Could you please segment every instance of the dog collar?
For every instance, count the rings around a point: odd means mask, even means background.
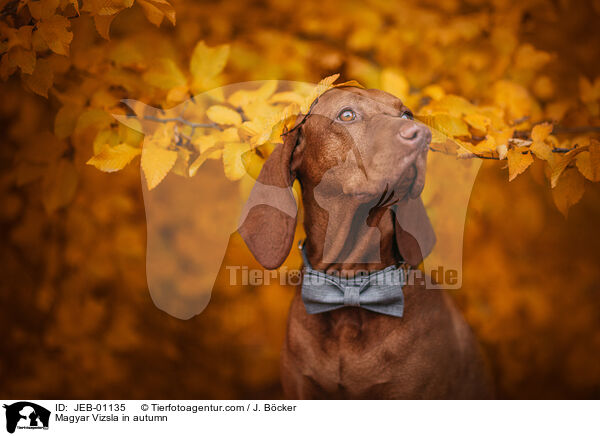
[[[402,317],[404,306],[404,298],[402,290],[402,286],[406,284],[406,269],[395,265],[365,275],[348,278],[343,278],[328,274],[322,271],[314,270],[307,258],[303,240],[298,245],[304,264],[304,270],[301,293],[303,302],[308,314],[315,314],[335,310],[345,306],[356,307],[391,316]]]

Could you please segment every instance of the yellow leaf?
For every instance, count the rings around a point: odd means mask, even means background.
[[[450,137],[471,137],[467,124],[459,118],[445,113],[442,113],[431,116],[418,117],[422,122],[437,130],[443,134]]]
[[[22,26],[17,29],[11,28],[5,29],[5,36],[8,38],[5,49],[7,51],[14,47],[21,47],[27,50],[32,48],[32,36],[33,26],[28,25],[26,26]]]
[[[119,12],[124,9],[132,6],[135,0],[86,0],[83,4],[82,10],[88,12],[89,12],[93,15],[113,15]]]
[[[252,120],[244,122],[240,128],[240,132],[246,139],[250,139],[251,143],[255,145],[261,144],[268,140],[271,135],[272,131],[272,125],[270,121],[264,118],[259,117]]]
[[[256,101],[260,101],[264,103],[275,91],[279,83],[275,80],[270,80],[255,90],[250,90],[242,89],[232,93],[227,100],[233,106],[245,109],[248,105]],[[295,94],[290,92],[289,94]]]
[[[88,128],[92,127],[98,130],[109,127],[113,119],[109,114],[102,110],[96,109],[88,109],[80,115],[77,121],[74,131],[76,133],[82,132]]]
[[[167,101],[176,103],[181,102],[189,97],[188,91],[189,91],[187,84],[185,85],[181,85],[170,89],[167,95]]]
[[[38,1],[30,1],[26,3],[28,7],[31,15],[34,19],[38,20],[45,19],[49,18],[53,16],[58,6],[59,6],[60,0],[40,0]]]
[[[225,129],[222,131],[218,131],[214,133],[214,137],[215,136],[217,140],[224,142],[237,142],[240,140],[237,127],[232,127]]]
[[[225,106],[219,105],[216,105],[209,107],[206,113],[208,118],[212,121],[219,124],[228,125],[240,125],[242,122],[242,118],[240,114],[236,111],[232,109]]]
[[[195,135],[192,141],[192,143],[196,149],[201,155],[202,159],[196,159],[198,167],[207,159],[221,159],[223,146],[222,142],[223,138],[215,133],[208,135]],[[240,138],[235,137],[232,141],[236,141]],[[209,153],[207,153],[208,150],[213,150]],[[192,175],[190,168],[190,175]]]
[[[484,136],[491,124],[491,120],[487,117],[476,112],[472,112],[465,115],[463,119],[467,124],[473,128],[476,135],[480,136]]]
[[[248,144],[242,143],[230,143],[225,145],[223,151],[223,157],[224,171],[227,178],[233,181],[241,179],[246,173],[245,167],[242,159],[242,155],[249,150]]]
[[[148,188],[150,190],[156,187],[166,176],[173,167],[177,159],[178,155],[177,151],[165,149],[151,144],[144,144],[141,157],[141,166],[147,182]]]
[[[176,21],[175,11],[172,5],[165,0],[137,0],[137,2],[142,8],[147,19],[153,24],[159,27],[165,15],[174,26]]]
[[[165,124],[161,124],[151,135],[146,136],[145,142],[145,146],[151,146],[165,149],[169,147],[173,141],[175,135],[174,131],[175,125],[172,123]]]
[[[120,170],[126,166],[132,159],[141,153],[141,149],[132,147],[124,143],[121,143],[114,147],[107,144],[102,148],[100,152],[88,160],[87,164],[92,165],[104,172],[112,172]]]
[[[42,196],[45,209],[48,213],[52,213],[57,210],[69,204],[72,200],[76,191],[78,183],[78,174],[73,163],[65,158],[61,158],[56,162],[52,163],[48,168],[42,182]]]
[[[326,77],[323,79],[318,83],[317,87],[319,87],[324,90],[321,93],[330,88],[337,79],[338,79],[340,75],[341,74],[337,73]]]
[[[223,146],[222,144],[218,144],[207,148],[193,161],[188,170],[188,174],[190,177],[194,176],[203,163],[208,159],[212,159],[217,155],[219,159],[222,155],[222,150]]]
[[[202,91],[210,84],[212,79],[220,73],[224,68],[227,62],[229,55],[230,49],[229,45],[222,45],[214,47],[207,47],[203,40],[195,46],[190,62],[190,70],[193,80],[193,84],[194,92],[198,92]]]
[[[52,87],[54,79],[54,74],[48,59],[43,58],[36,60],[36,65],[32,75],[24,75],[23,80],[30,89],[37,94],[46,97],[48,96],[48,90]]]
[[[511,149],[507,153],[509,172],[509,181],[515,180],[516,176],[524,172],[534,161],[532,156],[525,147],[515,147]]]
[[[10,69],[14,69],[15,67],[19,67],[24,74],[33,74],[35,69],[36,61],[36,53],[32,50],[27,50],[22,47],[18,46],[10,49],[3,59],[3,62],[7,62]]]
[[[539,158],[548,161],[554,158],[553,157],[552,147],[546,143],[538,141],[534,141],[530,146],[530,150]]]
[[[110,39],[109,34],[110,26],[112,22],[116,16],[116,14],[111,15],[96,15],[92,18],[94,18],[94,22],[96,29],[100,35],[104,38],[108,40]]]
[[[109,128],[108,130],[103,130],[99,131],[94,139],[93,144],[93,150],[94,154],[98,154],[104,149],[106,145],[115,147],[119,143],[118,139],[118,134],[114,130]]]
[[[339,72],[323,79],[313,88],[309,91],[303,103],[300,108],[300,113],[307,113],[318,97],[332,87],[334,82],[339,78]]]
[[[567,168],[560,178],[558,185],[552,190],[553,199],[557,207],[565,217],[567,217],[569,208],[578,202],[582,197],[585,189],[584,178],[575,168]]]
[[[62,55],[69,55],[69,46],[73,38],[73,33],[68,30],[70,23],[66,17],[59,15],[55,15],[47,19],[44,19],[38,22],[37,27],[39,33],[50,49],[56,53]]]
[[[479,154],[489,152],[493,152],[497,150],[497,147],[495,139],[493,136],[486,136],[486,138],[482,141],[476,144],[476,150],[477,150]]]
[[[445,92],[443,88],[439,85],[434,84],[432,85],[426,86],[422,91],[423,95],[429,97],[435,101],[442,99],[445,95]]]
[[[496,142],[497,146],[504,145],[508,146],[508,142],[513,136],[514,132],[514,128],[505,128],[507,129],[498,130],[490,132],[490,135],[493,136]]]
[[[506,110],[510,119],[515,120],[531,115],[533,103],[528,91],[522,86],[516,83],[505,80],[501,80],[496,83],[493,88],[494,98],[495,102],[502,108]]]
[[[273,104],[278,103],[295,103],[301,105],[304,101],[303,97],[294,92],[288,91],[286,92],[281,92],[273,95],[268,101]]]
[[[553,129],[553,125],[550,123],[542,123],[534,126],[531,133],[531,137],[533,142],[538,142],[536,141],[542,142],[550,135]]]
[[[548,161],[550,166],[551,172],[551,187],[555,188],[557,184],[559,178],[563,172],[576,156],[584,150],[583,148],[576,148],[564,154],[553,153],[552,159]]]
[[[365,87],[357,81],[355,80],[348,80],[350,81],[343,82],[336,84],[333,85],[334,88],[341,87],[356,87],[364,89]]]
[[[145,82],[160,89],[167,90],[177,87],[186,85],[187,82],[185,77],[177,65],[172,59],[166,58],[156,59],[148,71],[144,73],[142,77]]]
[[[596,182],[600,182],[600,142],[594,139],[591,139],[589,147],[589,151],[580,152],[576,157],[576,166],[584,177],[591,181]]]
[[[423,114],[431,114],[435,115],[439,113],[446,113],[454,117],[461,118],[476,111],[476,107],[466,99],[462,97],[454,95],[446,95],[436,101],[432,101],[422,110]]]
[[[128,124],[119,123],[118,130],[118,135],[119,141],[128,145],[136,147],[140,145],[144,138],[144,136],[141,124],[138,119],[130,118]]]
[[[179,147],[177,151],[178,156],[174,165],[172,169],[171,168],[172,173],[180,176],[187,177],[189,176],[189,160],[191,156],[191,151],[185,148]]]
[[[408,97],[410,89],[410,85],[408,81],[401,73],[396,70],[389,68],[385,68],[381,73],[381,86],[382,90],[387,92],[403,100],[404,100]]]
[[[252,178],[257,179],[260,172],[265,161],[265,159],[260,157],[254,150],[243,152],[241,157],[245,170]]]
[[[213,134],[209,135],[200,134],[200,135],[196,134],[192,139],[192,143],[196,149],[200,154],[204,153],[207,150],[215,145],[217,141],[217,137]]]

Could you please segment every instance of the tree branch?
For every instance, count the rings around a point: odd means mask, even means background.
[[[147,115],[142,117],[144,119],[150,121],[162,123],[173,122],[178,122],[188,126],[193,129],[200,128],[215,128],[221,131],[224,130],[216,123],[197,123],[189,121],[182,117],[178,116],[179,117],[163,118]],[[132,118],[137,118],[137,115],[131,115]]]

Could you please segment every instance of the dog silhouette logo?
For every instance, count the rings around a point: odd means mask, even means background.
[[[2,405],[6,410],[6,428],[9,433],[14,433],[16,429],[48,429],[50,416],[51,412],[47,409],[41,406],[31,402],[22,401],[7,405]]]

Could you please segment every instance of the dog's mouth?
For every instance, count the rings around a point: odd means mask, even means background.
[[[424,177],[420,177],[420,173],[417,163],[413,162],[399,174],[395,175],[390,171],[384,172],[385,176],[377,179],[373,178],[362,179],[359,183],[353,183],[343,184],[342,188],[344,194],[354,198],[363,202],[370,202],[379,198],[386,192],[394,192],[394,197],[399,200],[403,200],[408,196],[419,195],[423,187]]]
[[[399,201],[408,197],[415,198],[419,196],[424,186],[427,149],[422,147],[412,150],[401,149],[389,147],[371,155],[357,159],[356,154],[350,153],[347,158],[337,166],[326,172],[328,181],[332,184],[328,196],[342,195],[347,196],[349,200],[359,203],[370,203],[377,200],[385,190],[392,190]]]

